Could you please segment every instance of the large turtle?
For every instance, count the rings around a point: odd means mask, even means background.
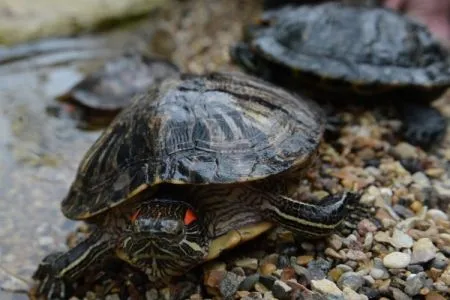
[[[39,281],[38,294],[45,294],[49,297],[65,298],[65,284],[81,276],[87,267],[107,257],[115,256],[144,271],[152,281],[165,282],[202,262],[216,257],[224,250],[255,237],[275,224],[279,224],[307,238],[321,237],[330,233],[343,219],[347,212],[347,204],[356,202],[357,195],[353,193],[331,195],[317,202],[303,203],[289,197],[297,187],[301,175],[314,160],[324,127],[323,116],[318,106],[261,80],[241,74],[227,73],[212,73],[205,75],[183,75],[178,79],[168,79],[153,87],[147,94],[137,97],[131,105],[121,112],[87,153],[81,163],[75,180],[62,204],[62,211],[68,218],[87,221],[98,227],[86,240],[67,252],[52,254],[44,260],[33,277]]]
[[[403,133],[407,142],[427,148],[443,136],[446,128],[446,119],[436,110],[428,104],[439,97],[450,85],[450,65],[447,52],[431,34],[426,27],[404,16],[385,8],[354,6],[331,2],[317,5],[286,6],[265,12],[257,23],[247,27],[244,41],[231,48],[231,55],[244,69],[265,79],[302,92],[318,100],[327,100],[338,104],[345,100],[368,100],[367,104],[386,102],[395,106],[404,126]]]

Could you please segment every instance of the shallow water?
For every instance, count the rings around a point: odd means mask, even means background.
[[[116,33],[96,38],[72,40],[66,39],[39,43],[48,45],[44,47],[31,46],[24,50],[22,46],[11,49],[0,49],[0,267],[0,286],[4,288],[27,288],[14,279],[7,272],[29,280],[40,260],[49,252],[66,249],[65,240],[69,231],[74,229],[76,223],[65,218],[60,211],[60,203],[73,179],[82,156],[99,135],[101,131],[85,131],[77,130],[74,120],[51,117],[46,112],[46,107],[55,103],[55,97],[70,88],[84,76],[82,70],[88,70],[90,66],[119,53],[127,41],[126,35]],[[0,299],[19,299],[26,296],[0,292]],[[44,51],[33,51],[40,48]],[[23,53],[32,54],[23,56]]]

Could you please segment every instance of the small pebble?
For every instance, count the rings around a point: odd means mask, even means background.
[[[394,300],[410,300],[413,299],[399,289],[397,288],[391,288],[391,289],[393,296]]]
[[[333,235],[329,236],[327,240],[330,247],[337,251],[341,249],[342,245],[342,238],[339,236],[335,234],[331,234]]]
[[[221,295],[225,298],[229,298],[233,296],[236,292],[237,291],[240,284],[244,279],[244,277],[241,277],[232,272],[227,272],[225,276],[221,282],[219,284],[219,290]]]
[[[291,292],[292,288],[281,280],[277,280],[271,289],[273,296],[281,300],[284,299],[289,299],[290,297],[289,293]]]
[[[246,277],[240,284],[238,288],[238,290],[246,291],[250,291],[254,286],[257,281],[260,280],[260,275],[257,273],[256,273]]]
[[[275,265],[271,263],[264,263],[264,264],[260,266],[260,273],[263,275],[269,275],[273,273],[277,268],[276,265]]]
[[[365,295],[359,294],[350,288],[348,287],[344,287],[343,289],[344,299],[347,300],[368,300],[369,298]]]
[[[312,290],[320,293],[326,297],[326,299],[335,300],[343,300],[344,298],[343,292],[337,287],[335,283],[326,279],[321,279],[323,280],[312,280],[311,283]]]
[[[240,259],[235,261],[235,266],[241,267],[245,269],[256,270],[257,270],[258,266],[258,259],[254,258],[243,258],[245,259]]]
[[[390,268],[394,269],[399,268],[405,268],[409,264],[411,260],[411,256],[408,254],[400,252],[393,252],[386,255],[383,259],[383,263],[386,268]]]
[[[400,159],[414,159],[418,158],[418,152],[417,148],[409,144],[404,142],[400,142],[400,143],[396,145],[393,149],[393,154]]]
[[[405,288],[404,290],[408,295],[413,296],[417,295],[419,294],[421,289],[424,287],[427,277],[425,273],[421,272],[422,273],[415,274],[408,277],[405,284]]]
[[[308,271],[310,272],[311,278],[316,280],[325,278],[331,266],[330,262],[322,258],[317,258],[319,259],[314,260],[309,263],[308,264]]]
[[[436,268],[437,269],[441,269],[441,270],[446,268],[448,264],[449,259],[443,255],[443,254],[439,252],[439,254],[438,252],[432,262],[432,267]]]
[[[409,235],[402,231],[398,229],[394,229],[392,237],[390,242],[391,244],[392,245],[398,249],[403,248],[410,248],[412,247],[414,242],[412,238]]]
[[[364,281],[363,277],[359,274],[354,272],[348,272],[341,275],[337,283],[338,287],[342,289],[345,287],[348,287],[355,291],[356,291],[363,286],[364,282]]]
[[[301,255],[303,256],[298,256],[296,260],[296,263],[299,265],[304,266],[308,264],[308,263],[314,259],[314,257],[309,255]]]
[[[415,242],[414,241],[413,249],[411,257],[411,262],[412,264],[423,263],[427,262],[435,258],[437,250],[437,249],[429,238],[422,238]]]
[[[260,276],[259,281],[262,284],[268,289],[271,289],[273,285],[277,279],[276,277],[272,276]]]
[[[367,259],[367,255],[363,251],[350,249],[346,254],[347,259],[357,261],[362,261]]]
[[[437,209],[431,209],[427,211],[427,217],[430,219],[434,220],[435,222],[438,221],[442,220],[443,221],[447,221],[449,220],[449,216],[441,210]]]

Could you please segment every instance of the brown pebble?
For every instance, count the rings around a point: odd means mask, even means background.
[[[189,299],[192,300],[202,300],[203,298],[200,294],[196,293],[198,294],[192,294]]]
[[[209,287],[215,288],[219,286],[220,282],[224,279],[227,271],[223,270],[212,270],[210,271],[205,273],[204,284]]]
[[[440,177],[444,174],[446,173],[444,169],[440,168],[430,168],[425,171],[425,173],[429,176],[434,178],[438,178]]]
[[[314,257],[310,255],[301,255],[303,256],[298,256],[296,260],[297,264],[303,266],[307,265],[308,263],[314,259]]]
[[[238,298],[242,298],[247,297],[251,294],[250,293],[249,291],[237,291],[236,294],[237,297],[238,295]]]
[[[328,256],[339,259],[344,259],[345,256],[343,256],[339,253],[333,249],[331,248],[326,248],[324,253]]]
[[[271,275],[277,268],[275,264],[269,263],[265,263],[260,266],[260,273],[263,275]]]
[[[435,281],[440,277],[443,272],[444,271],[436,268],[431,267],[429,271],[427,271],[429,277],[433,279]]]
[[[286,267],[288,268],[284,268],[281,274],[281,280],[284,281],[286,281],[295,278],[296,274],[294,268],[290,267]]]
[[[422,202],[418,201],[414,201],[410,206],[411,209],[416,213],[420,212],[422,210],[423,206]]]
[[[445,297],[441,295],[436,292],[431,292],[427,294],[425,298],[427,300],[446,300],[446,298]]]

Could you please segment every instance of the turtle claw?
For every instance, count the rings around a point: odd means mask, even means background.
[[[53,253],[45,257],[34,274],[33,279],[37,281],[37,286],[35,291],[36,297],[43,297],[49,300],[62,300],[67,299],[66,295],[66,285],[63,279],[58,277],[57,273],[53,267],[55,261],[62,253]]]

